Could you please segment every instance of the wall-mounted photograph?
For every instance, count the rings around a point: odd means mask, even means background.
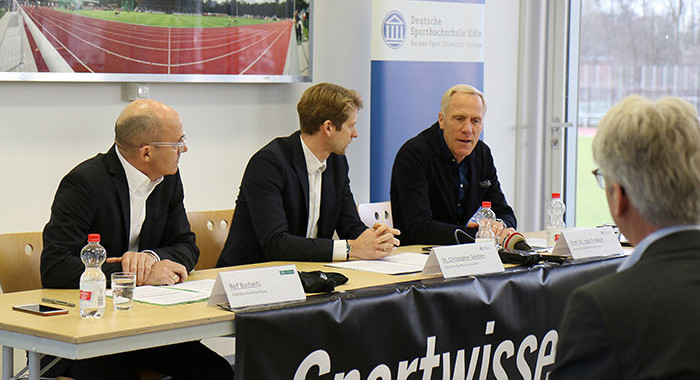
[[[310,30],[311,4],[308,0],[3,0],[0,4],[0,80],[156,82],[286,82],[310,80],[311,35]]]

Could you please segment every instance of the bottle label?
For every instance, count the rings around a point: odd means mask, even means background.
[[[105,282],[97,282],[95,283],[82,283],[80,291],[80,307],[84,308],[103,307],[105,302]]]
[[[92,291],[80,290],[80,300],[85,301],[90,301],[92,297]]]

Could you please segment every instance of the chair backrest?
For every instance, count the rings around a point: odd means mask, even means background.
[[[385,202],[365,203],[358,205],[358,211],[361,221],[369,227],[372,227],[377,222],[385,224],[393,228],[393,221],[390,201]]]
[[[232,209],[225,210],[203,211],[195,211],[187,212],[188,219],[192,230],[196,236],[196,243],[200,251],[200,257],[194,269],[209,269],[215,267],[227,237],[234,210]]]
[[[42,238],[42,232],[29,232],[25,233],[16,233],[0,234],[0,287],[4,293],[37,289],[41,288],[40,262],[40,258],[43,245]]]

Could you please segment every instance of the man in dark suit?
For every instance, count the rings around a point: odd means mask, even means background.
[[[456,230],[464,231],[474,238],[478,225],[467,223],[484,201],[490,201],[492,209],[505,225],[499,225],[494,231],[500,239],[513,232],[516,225],[516,219],[501,190],[490,149],[479,137],[483,127],[483,120],[486,109],[484,95],[472,86],[461,84],[449,88],[443,96],[437,122],[404,144],[397,153],[393,166],[390,190],[393,220],[396,227],[402,231],[401,244],[456,244]],[[467,237],[461,242],[472,242]]]
[[[86,243],[88,233],[99,233],[108,257],[102,268],[109,282],[111,273],[119,271],[136,272],[138,284],[169,285],[184,281],[197,262],[199,251],[189,225],[183,203],[184,194],[178,167],[180,154],[187,151],[182,124],[178,115],[172,108],[152,100],[138,100],[131,103],[122,111],[115,125],[115,144],[107,153],[98,155],[76,166],[61,181],[55,196],[50,219],[43,232],[44,247],[41,258],[42,285],[46,288],[78,288],[80,277],[85,268],[80,258],[80,250]],[[197,341],[77,361],[62,360],[50,370],[49,376],[65,375],[77,379],[139,379],[132,368],[151,368],[179,379],[218,378],[233,378],[233,373],[227,361]]]
[[[339,261],[354,257],[365,259],[379,258],[388,255],[399,242],[393,237],[400,232],[380,223],[368,229],[359,219],[348,176],[348,162],[344,155],[350,142],[358,136],[356,127],[358,111],[363,105],[359,93],[334,84],[321,83],[306,89],[297,106],[301,130],[287,137],[277,138],[258,151],[249,161],[242,180],[228,237],[217,264],[218,267],[278,260],[307,261]],[[332,240],[335,230],[341,240]]]
[[[635,246],[634,252],[618,269],[616,273],[576,289],[568,301],[560,331],[556,363],[549,379],[700,379],[700,365],[700,265],[700,126],[696,109],[690,104],[678,98],[667,97],[655,102],[633,95],[610,109],[600,122],[593,144],[593,155],[600,168],[594,171],[599,184],[605,191],[610,211],[620,230]]]

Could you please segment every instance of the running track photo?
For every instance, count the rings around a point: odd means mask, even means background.
[[[24,6],[23,10],[75,72],[112,73],[195,74],[243,74],[278,75],[283,73],[292,35],[293,21],[287,20],[244,26],[205,28],[183,28],[144,26],[97,19],[41,7]]]

